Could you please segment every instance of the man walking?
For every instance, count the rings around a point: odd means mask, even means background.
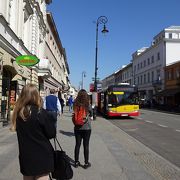
[[[72,112],[73,106],[74,101],[72,95],[71,95],[68,100],[69,112]]]
[[[54,117],[55,123],[56,129],[57,127],[57,115],[60,115],[61,113],[61,105],[58,98],[55,94],[55,89],[50,89],[50,95],[46,96],[44,100],[44,109],[45,109]]]

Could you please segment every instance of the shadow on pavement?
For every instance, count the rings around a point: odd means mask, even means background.
[[[74,134],[75,133],[66,131],[60,130],[59,129],[59,133],[60,133],[67,136],[74,136]]]

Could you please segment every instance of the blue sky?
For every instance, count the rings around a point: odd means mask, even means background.
[[[141,48],[142,47],[150,46],[154,36],[164,29],[172,25],[180,25],[180,0],[99,0],[53,0],[52,3],[48,6],[48,10],[52,12],[59,34],[63,46],[66,50],[67,58],[70,70],[70,78],[71,84],[78,88],[82,78],[82,72],[86,71],[86,76],[84,79],[84,88],[89,91],[89,84],[92,83],[92,77],[94,77],[95,61],[96,19],[100,16],[105,16],[109,19],[106,25],[109,32],[105,36],[101,32],[102,26],[99,24],[98,61],[98,76],[101,80],[119,69],[124,65],[129,63],[132,58],[132,53]]]

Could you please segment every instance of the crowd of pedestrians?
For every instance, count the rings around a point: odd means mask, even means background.
[[[12,119],[12,125],[11,130],[16,131],[17,135],[18,142],[19,148],[19,157],[20,171],[22,174],[24,180],[49,180],[49,174],[53,172],[54,166],[54,150],[51,144],[50,139],[55,138],[57,131],[57,115],[61,116],[63,113],[63,108],[65,104],[60,92],[57,96],[55,89],[51,89],[49,95],[43,98],[40,97],[38,90],[34,84],[28,84],[24,86],[14,108]],[[68,100],[69,112],[73,112],[77,107],[81,107],[85,109],[87,121],[81,126],[74,125],[75,142],[74,151],[74,159],[75,163],[74,166],[77,167],[80,165],[79,158],[79,153],[82,139],[83,140],[84,154],[84,168],[86,169],[91,166],[89,159],[89,141],[91,133],[92,107],[91,109],[89,97],[86,91],[83,89],[79,91],[76,100],[71,95]]]

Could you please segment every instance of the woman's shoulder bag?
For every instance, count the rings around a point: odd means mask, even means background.
[[[70,157],[65,153],[60,145],[60,144],[57,138],[54,138],[54,147],[55,145],[54,154],[54,171],[52,172],[51,173],[52,178],[60,180],[67,180],[72,179],[73,175],[73,172],[70,161]],[[61,150],[57,150],[56,146],[56,142],[57,143],[60,149]]]

